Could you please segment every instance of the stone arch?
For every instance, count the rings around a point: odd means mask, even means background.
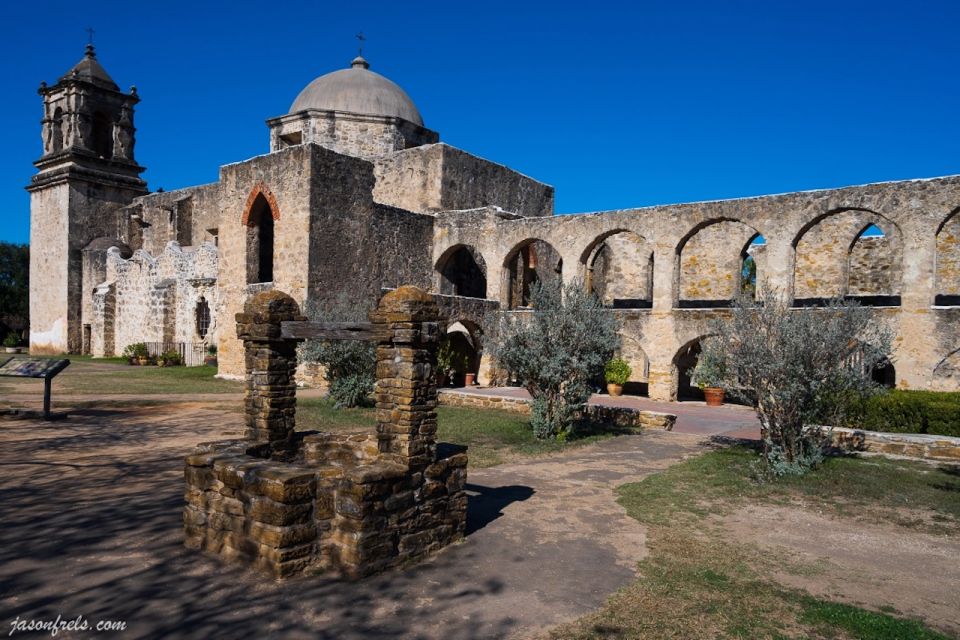
[[[617,355],[628,363],[631,368],[631,374],[627,383],[624,387],[624,393],[630,395],[649,396],[649,390],[650,360],[642,342],[642,336],[635,331],[631,331],[626,329],[621,332],[621,345]]]
[[[740,295],[741,274],[743,267],[743,253],[753,238],[760,234],[759,230],[735,218],[715,218],[696,225],[678,243],[675,253],[675,306],[679,308],[695,308],[728,307],[732,301]]]
[[[935,291],[934,304],[941,306],[960,306],[960,206],[951,212],[941,223],[937,229],[936,238],[935,267]]]
[[[794,306],[817,306],[837,296],[853,298],[868,306],[894,306],[900,304],[901,250],[900,230],[893,221],[873,211],[865,209],[847,208],[837,209],[815,217],[802,227],[793,241],[794,253]],[[875,227],[883,234],[866,233]]]
[[[247,227],[246,246],[247,284],[272,282],[274,277],[274,259],[275,221],[279,219],[279,213],[275,206],[276,202],[267,188],[259,184],[251,193],[248,199],[241,222]]]
[[[509,252],[503,263],[503,304],[507,309],[530,308],[530,286],[536,282],[549,280],[562,283],[563,260],[559,252],[548,242],[535,238],[530,238],[520,242]]]
[[[604,233],[593,240],[581,254],[580,263],[585,286],[602,300],[605,306],[613,308],[651,308],[652,302],[654,255],[653,248],[642,235],[627,229],[620,228]]]
[[[479,371],[482,357],[482,329],[477,323],[465,318],[460,318],[447,325],[447,336],[454,351],[462,359],[464,366],[464,371],[457,374],[472,373],[476,375]],[[453,382],[461,387],[465,381],[461,378]]]
[[[459,244],[446,249],[434,267],[438,280],[437,289],[441,294],[477,298],[487,298],[487,268],[486,263],[479,251],[473,245]]]
[[[702,350],[702,342],[709,337],[709,333],[695,337],[683,344],[676,352],[671,362],[672,366],[672,375],[675,382],[672,395],[675,400],[703,400],[704,396],[702,390],[693,385],[690,380],[690,372],[695,366]]]
[[[763,235],[758,232],[749,239],[741,251],[741,255],[738,290],[740,295],[746,298],[755,299],[761,298],[763,282],[766,272],[766,241]]]
[[[109,116],[101,111],[96,111],[92,117],[92,139],[91,150],[98,156],[105,159],[111,159],[113,156],[113,123]]]
[[[249,224],[254,205],[258,197],[263,197],[269,206],[274,221],[280,220],[280,210],[274,195],[267,185],[262,182],[258,182],[251,191],[246,200],[240,223],[246,226]]]

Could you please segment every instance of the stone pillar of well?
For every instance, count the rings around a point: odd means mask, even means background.
[[[370,314],[377,343],[377,380],[375,389],[378,444],[382,458],[402,464],[412,469],[422,468],[434,462],[436,456],[437,394],[435,371],[436,351],[445,328],[436,304],[431,296],[419,288],[404,286],[386,294],[375,311]]]
[[[296,388],[295,375],[297,363],[296,351],[298,340],[281,338],[281,323],[287,321],[304,321],[298,305],[290,296],[278,291],[266,291],[258,294],[246,303],[243,312],[236,315],[237,333],[245,348],[245,438],[260,443],[270,443],[272,448],[278,450],[287,448],[292,444],[295,427]]]

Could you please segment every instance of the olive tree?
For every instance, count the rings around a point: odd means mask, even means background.
[[[299,358],[304,361],[315,362],[324,367],[324,376],[329,386],[329,394],[337,407],[355,407],[365,402],[375,386],[376,362],[375,345],[370,341],[346,340],[307,340],[299,347]],[[311,320],[326,322],[366,322],[368,310],[365,305],[342,294],[333,301],[318,302],[308,299],[304,305],[304,312]]]
[[[711,330],[714,335],[703,342],[703,357],[723,363],[723,384],[731,394],[754,405],[760,421],[766,471],[773,475],[802,474],[820,461],[829,434],[814,426],[841,424],[856,400],[876,392],[879,387],[872,381],[872,369],[879,364],[888,362],[893,336],[886,326],[878,322],[873,312],[854,303],[835,300],[823,307],[799,310],[790,308],[780,296],[771,295],[762,304],[745,299],[736,302],[728,319],[713,322]]]
[[[619,345],[619,322],[613,313],[603,308],[601,301],[578,282],[565,286],[557,282],[536,282],[531,289],[532,312],[500,312],[494,316],[486,339],[487,347],[499,366],[510,372],[532,395],[531,425],[537,438],[566,437],[572,430],[576,419],[592,392],[591,381],[602,374],[604,366]]]

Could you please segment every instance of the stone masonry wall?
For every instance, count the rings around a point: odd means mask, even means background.
[[[847,295],[895,295],[898,291],[894,280],[891,243],[887,237],[873,236],[869,237],[861,236],[854,243],[849,255]]]
[[[124,259],[118,250],[111,249],[107,254],[106,282],[98,284],[95,300],[92,351],[95,356],[119,356],[127,345],[142,342],[174,342],[197,343],[205,341],[197,332],[196,309],[201,297],[205,299],[210,309],[212,323],[208,330],[206,342],[215,344],[217,334],[216,313],[220,301],[217,287],[218,259],[217,249],[211,244],[204,244],[199,247],[183,248],[171,241],[162,253],[155,258],[145,251],[139,250],[129,259]]]
[[[539,217],[553,215],[553,188],[505,167],[441,143],[416,147],[375,159],[376,184],[373,195],[377,202],[420,213],[434,213],[444,210],[464,210],[490,206],[497,206],[524,216]]]

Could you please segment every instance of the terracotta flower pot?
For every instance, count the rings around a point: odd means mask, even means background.
[[[612,383],[607,383],[607,390],[609,395],[615,397],[621,396],[623,392],[623,385],[620,385]]]
[[[476,374],[472,373],[465,373],[465,386],[468,387],[475,385]]]
[[[724,403],[724,391],[722,388],[710,387],[703,388],[706,404],[708,406],[722,406]]]
[[[143,357],[138,358],[138,360],[139,366],[147,366],[151,363],[150,362],[149,358]]]

